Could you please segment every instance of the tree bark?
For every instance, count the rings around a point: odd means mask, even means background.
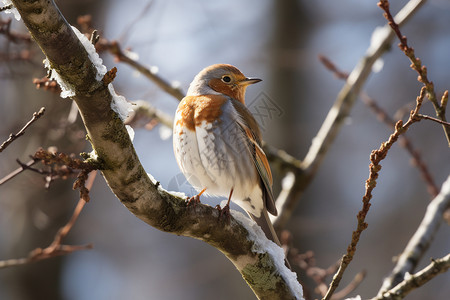
[[[131,212],[146,223],[160,230],[179,235],[187,236],[202,240],[220,250],[236,267],[259,299],[292,299],[301,298],[301,288],[295,296],[288,279],[282,276],[276,266],[276,260],[267,251],[255,248],[255,241],[249,240],[249,229],[232,217],[229,223],[219,218],[218,211],[210,206],[200,204],[194,207],[188,207],[184,199],[173,195],[161,188],[158,182],[151,180],[140,163],[125,126],[115,111],[111,109],[112,97],[105,82],[96,79],[97,70],[89,59],[88,53],[60,12],[53,1],[36,0],[32,2],[13,0],[13,4],[17,8],[34,39],[48,59],[50,65],[71,88],[76,94],[71,98],[77,103],[91,143],[98,156],[97,160],[102,166],[102,173],[112,191]]]

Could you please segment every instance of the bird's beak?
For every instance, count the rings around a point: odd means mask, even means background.
[[[239,85],[243,85],[246,86],[252,84],[258,83],[259,82],[263,80],[256,78],[246,78],[238,82]]]

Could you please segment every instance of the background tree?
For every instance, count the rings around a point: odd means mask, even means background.
[[[86,291],[93,292],[86,285],[86,275],[76,275],[93,267],[97,270],[106,270],[90,281],[98,288],[99,297],[106,297],[108,292],[130,296],[130,290],[137,294],[142,290],[143,295],[162,293],[155,298],[177,298],[179,293],[196,298],[209,298],[208,293],[214,293],[215,297],[229,298],[234,292],[238,298],[250,292],[231,265],[212,249],[208,254],[200,255],[198,251],[208,251],[201,243],[177,238],[151,230],[140,221],[134,222],[130,215],[113,201],[109,192],[102,196],[96,192],[101,183],[98,179],[91,198],[100,200],[90,202],[85,214],[92,214],[92,223],[83,215],[72,234],[80,233],[81,244],[93,240],[96,251],[72,254],[64,264],[63,283],[63,294],[83,298],[83,288],[76,289],[76,278],[84,279],[79,283]],[[205,19],[192,21],[192,13],[198,13],[198,8],[186,13],[186,8],[155,2],[145,8],[142,16],[130,18],[135,21],[129,26],[122,25],[129,39],[132,32],[137,36],[133,50],[141,55],[139,62],[147,61],[142,53],[151,57],[148,61],[155,61],[167,78],[179,78],[185,88],[199,68],[219,60],[233,63],[248,73],[263,74],[266,59],[263,45],[272,23],[267,21],[271,7],[270,3],[256,6],[252,3],[243,4],[241,11],[252,8],[253,14],[234,14],[236,20],[250,22],[253,34],[246,32],[237,37],[226,33],[242,32],[242,22],[231,23],[218,17],[227,8],[217,4],[203,5]],[[313,249],[320,265],[326,266],[339,258],[348,243],[349,232],[354,229],[354,216],[359,208],[363,190],[363,182],[367,177],[367,164],[370,151],[378,147],[381,141],[385,141],[392,130],[381,126],[363,105],[356,106],[352,113],[352,123],[344,127],[311,184],[305,192],[299,206],[286,226],[293,234],[296,247],[302,251]],[[300,89],[301,99],[277,102],[278,98],[286,98],[281,92],[274,94],[262,87],[263,94],[254,92],[252,98],[262,102],[261,96],[267,95],[275,103],[283,103],[281,110],[284,114],[262,119],[270,124],[264,127],[266,140],[271,144],[271,135],[278,136],[278,131],[291,132],[295,138],[290,139],[289,152],[303,158],[310,143],[340,87],[340,81],[329,82],[325,70],[318,61],[313,60],[317,53],[324,52],[342,67],[351,70],[367,46],[361,45],[358,53],[354,54],[363,39],[368,44],[368,37],[375,24],[384,24],[380,10],[361,4],[361,15],[366,14],[364,31],[362,26],[355,27],[350,24],[333,19],[327,32],[326,21],[320,17],[320,11],[329,17],[330,10],[320,10],[316,5],[321,6],[320,1],[313,5],[309,4],[303,9],[313,13],[308,16],[319,25],[309,34],[314,37],[312,41],[304,42],[311,48],[298,48],[267,52],[278,57],[277,64],[282,69],[304,70],[301,82],[306,81],[305,86],[312,87],[312,83],[318,76],[321,88]],[[370,226],[358,248],[359,254],[347,272],[354,274],[364,268],[377,276],[378,280],[365,281],[358,294],[375,295],[382,279],[392,267],[389,263],[390,257],[402,251],[406,242],[419,223],[426,205],[424,199],[433,197],[427,194],[425,186],[420,179],[419,172],[409,171],[407,163],[409,156],[394,146],[388,157],[379,180],[371,213]],[[386,111],[394,111],[406,103],[413,103],[421,87],[415,80],[415,74],[407,68],[408,62],[401,52],[396,49],[385,57],[385,67],[382,72],[371,80],[367,88],[369,94],[379,99],[389,99]],[[189,187],[176,179],[177,170],[171,155],[162,160],[161,152],[171,153],[170,142],[148,142],[164,136],[164,128],[148,132],[138,131],[135,143],[138,152],[149,153],[148,158],[140,157],[145,166],[161,183],[163,187],[175,187],[189,192]],[[448,174],[448,151],[442,131],[437,124],[421,122],[410,133],[426,154],[426,163],[439,187]],[[116,88],[130,99],[144,97],[159,100],[152,103],[170,114],[176,105],[169,97],[150,87],[144,78],[134,78],[123,65],[118,65],[119,71],[115,83]],[[430,32],[438,36],[437,32],[447,27],[431,26],[447,19],[436,17],[430,23],[425,12],[436,15],[436,3],[421,11],[405,30],[411,36],[410,32],[420,37],[430,39]],[[426,62],[435,60],[440,47],[433,48],[427,39],[427,48],[420,48],[421,43],[413,44],[427,66],[436,86],[437,94],[441,95],[446,86],[438,78],[445,78],[443,64]],[[430,256],[439,257],[446,254],[448,247],[448,228],[440,231],[430,251]],[[167,19],[167,26],[153,26],[154,38],[159,43],[149,42],[139,32],[141,28],[148,30],[144,23],[147,15],[150,19],[149,23]],[[296,110],[298,126],[281,129],[273,124],[283,119],[283,115]],[[173,291],[172,284],[186,283],[185,278],[191,279],[190,272],[196,273],[195,283],[206,281],[203,285],[189,293],[193,283],[187,281],[188,287]],[[359,42],[340,43],[351,47],[342,52],[326,50],[337,44],[335,37],[353,39]],[[441,287],[427,290],[424,286],[424,294],[429,295],[431,290],[439,297],[439,293],[447,293],[438,280],[445,280],[445,275],[431,282]],[[10,170],[16,167],[14,160],[18,155],[12,152],[10,147],[12,158],[8,160],[2,157],[2,163],[7,164],[2,170]],[[126,280],[128,288],[115,291],[113,282]],[[27,155],[33,153],[37,145],[48,146],[56,144],[41,142],[22,154],[25,160]],[[241,43],[243,50],[229,50],[229,40]],[[114,231],[110,220],[113,214],[119,214],[114,219],[119,226]],[[121,237],[122,243],[118,243],[116,238],[111,239],[107,232],[113,232]],[[179,27],[169,23],[178,12]],[[31,96],[23,97],[22,107],[28,107]],[[36,63],[39,78],[43,75],[40,63]],[[165,278],[163,282],[170,283],[165,290],[158,278]],[[44,246],[54,237],[50,232],[46,241],[39,246]],[[427,31],[422,28],[424,23],[429,24],[433,30]],[[65,150],[59,146],[61,151],[78,153],[80,149]],[[183,45],[183,40],[194,40],[190,46]],[[419,24],[423,32],[416,31],[413,24]],[[424,105],[425,111],[432,115],[431,107]],[[399,204],[398,215],[394,215],[395,204]],[[42,125],[46,132],[46,136],[51,136],[47,126]],[[169,172],[167,166],[170,158],[173,167]],[[25,256],[27,250],[23,251],[13,257]],[[8,55],[19,52],[6,48]],[[10,86],[1,90],[14,93]],[[182,276],[175,270],[184,270],[186,276]],[[153,260],[146,267],[141,261]],[[354,19],[353,23],[361,25],[361,19]],[[120,40],[123,46],[134,43]],[[111,17],[116,21],[115,12],[111,9]],[[203,55],[202,51],[212,53],[210,57]],[[37,61],[41,60],[37,54],[31,57]],[[114,63],[106,61],[107,67],[113,67]],[[99,215],[106,217],[99,225]],[[377,21],[369,22],[368,16],[372,16]],[[6,75],[9,79],[11,72],[17,72],[16,67]],[[212,199],[207,203],[216,204],[218,200]],[[189,69],[182,67],[189,60]],[[5,131],[5,136],[14,131],[9,129]],[[327,37],[321,43],[317,41],[323,36]],[[27,149],[14,144],[15,149]],[[19,195],[7,199],[22,199]],[[130,278],[145,278],[144,282]],[[205,286],[215,286],[210,292]],[[66,115],[70,104],[65,103]],[[8,232],[4,236],[18,236]],[[351,13],[347,8],[340,13]],[[6,59],[11,66],[11,59],[9,55]],[[179,252],[180,247],[186,248],[183,253]],[[48,289],[57,290],[52,286],[47,284]],[[8,270],[2,275],[9,278]],[[299,106],[302,99],[309,100]],[[12,112],[8,105],[4,111]],[[403,75],[390,77],[397,72]],[[162,268],[155,272],[158,263]],[[19,190],[10,186],[11,192]],[[109,38],[118,38],[116,33]],[[204,45],[219,45],[208,48]],[[407,205],[409,214],[404,214]],[[6,97],[8,102],[15,98]],[[420,290],[414,293],[420,297]],[[164,55],[171,60],[163,60]],[[19,90],[24,90],[22,82]],[[41,93],[31,91],[32,95]],[[383,270],[381,262],[386,263]],[[281,76],[275,75],[274,81]],[[188,31],[179,31],[180,27]],[[323,228],[318,224],[327,224]],[[374,241],[382,239],[384,243]],[[42,185],[35,185],[42,190]],[[123,253],[132,254],[124,257]],[[133,230],[123,224],[132,226]],[[368,259],[377,256],[376,260]],[[353,8],[351,14],[356,15]],[[232,274],[224,274],[225,270]],[[323,86],[331,87],[324,90]],[[10,40],[6,45],[12,45]],[[14,114],[8,113],[9,118]],[[130,235],[130,231],[137,235]]]

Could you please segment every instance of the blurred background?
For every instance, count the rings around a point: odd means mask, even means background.
[[[319,62],[318,54],[325,55],[344,71],[351,71],[368,47],[373,29],[386,23],[375,1],[342,0],[290,1],[249,0],[245,1],[161,1],[108,1],[76,0],[56,3],[70,24],[75,25],[78,15],[92,14],[93,25],[106,39],[118,41],[138,55],[140,63],[158,67],[160,76],[177,82],[185,92],[193,78],[203,67],[216,63],[231,63],[247,75],[262,78],[262,82],[247,89],[247,103],[265,96],[280,109],[262,124],[264,141],[300,159],[304,156],[343,84]],[[89,201],[64,244],[93,244],[94,248],[24,266],[0,270],[0,299],[187,299],[254,299],[253,294],[234,267],[220,252],[203,242],[158,231],[133,216],[113,195],[101,176],[97,176]],[[392,130],[378,120],[368,107],[358,101],[313,181],[301,199],[287,227],[294,237],[294,246],[302,252],[313,250],[318,267],[325,268],[336,262],[345,252],[355,226],[367,177],[370,152],[387,139]],[[0,34],[0,141],[6,140],[9,134],[17,131],[44,105],[47,113],[21,137],[0,154],[0,178],[17,168],[16,158],[26,162],[38,147],[56,146],[60,152],[77,153],[91,150],[79,119],[73,124],[67,123],[72,101],[34,87],[31,79],[45,76],[40,50],[33,44],[15,43]],[[394,265],[393,258],[401,252],[419,224],[431,198],[417,168],[411,165],[409,154],[396,143],[384,162],[367,221],[369,226],[362,236],[355,258],[345,274],[342,288],[361,270],[367,270],[367,277],[350,296],[374,297]],[[47,191],[41,175],[26,172],[0,187],[0,260],[26,256],[34,248],[48,246],[59,228],[67,222],[78,200],[78,192],[71,190],[73,180],[53,182]],[[424,64],[439,96],[450,87],[450,2],[443,0],[433,0],[427,2],[402,29]],[[416,73],[409,68],[409,62],[395,45],[383,56],[384,68],[371,75],[364,90],[391,115],[406,107],[408,112],[420,90]],[[152,130],[137,129],[134,144],[144,167],[166,188],[193,194],[192,189],[183,181],[173,155],[171,138],[166,129],[159,125]],[[127,65],[115,62],[109,53],[101,53],[106,68],[118,67],[118,75],[114,82],[115,90],[130,101],[145,100],[170,115],[174,115],[178,102]],[[441,126],[428,121],[423,121],[412,126],[407,135],[420,153],[439,188],[450,172],[450,154]],[[423,287],[412,292],[406,299],[446,299],[450,293],[450,273],[439,276]],[[437,258],[446,255],[450,248],[450,228],[444,223],[418,268],[428,265],[430,257]],[[391,11],[395,13],[408,1],[391,1]],[[26,33],[23,23],[12,20],[12,30]],[[427,101],[421,113],[434,115],[431,104]],[[301,279],[312,290],[313,282],[300,273]],[[222,200],[202,198],[203,202],[215,205]],[[12,16],[1,13],[0,18],[4,21]]]

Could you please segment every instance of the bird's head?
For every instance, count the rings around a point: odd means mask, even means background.
[[[223,94],[233,98],[245,104],[245,93],[247,86],[261,81],[261,79],[255,78],[247,78],[240,70],[233,66],[228,64],[216,64],[208,67],[199,72],[192,82],[188,91],[189,96],[212,94]]]

